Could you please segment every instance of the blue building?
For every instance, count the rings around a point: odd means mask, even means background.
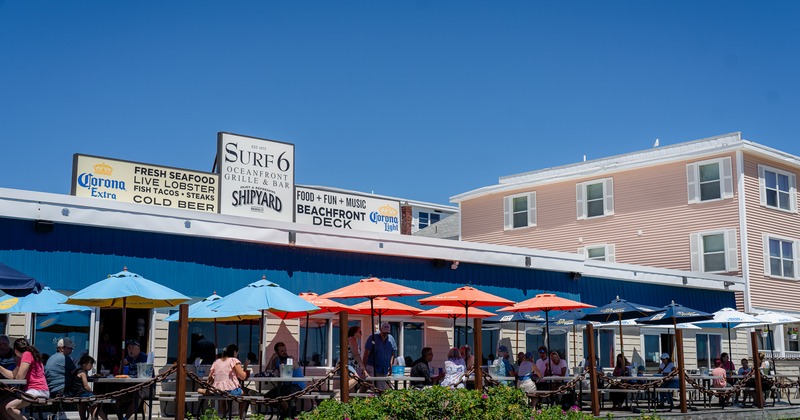
[[[647,305],[662,306],[675,301],[692,308],[712,312],[721,308],[736,306],[734,292],[744,290],[742,278],[587,260],[580,255],[412,236],[350,231],[312,226],[36,192],[0,189],[0,261],[38,279],[54,289],[69,295],[124,268],[199,300],[215,292],[223,296],[264,277],[295,293],[309,291],[321,294],[372,276],[438,294],[467,284],[517,302],[546,291],[597,306],[618,296]],[[36,322],[52,315],[12,315],[3,320],[6,333],[12,336],[30,336],[44,353],[53,353],[55,339],[68,334],[76,343],[76,354],[109,352],[125,339],[139,338],[145,351],[154,351],[158,367],[176,358],[176,325],[164,322],[169,310],[129,310],[126,338],[121,336],[121,310],[94,309],[81,320],[56,328]],[[308,332],[308,349],[304,362],[311,365],[332,366],[338,358],[338,323],[333,316],[297,321],[269,320],[265,327],[265,356],[271,355],[273,342],[285,341],[291,353],[299,356]],[[441,365],[452,342],[471,341],[471,330],[459,328],[454,338],[451,321],[410,317],[388,318],[403,354],[416,359],[423,345],[435,348],[434,366]],[[194,323],[189,327],[195,341],[202,336],[214,340],[219,348],[236,341],[241,349],[258,353],[258,324],[221,325]],[[535,348],[543,339],[538,329],[507,325],[484,331],[484,354],[493,353],[500,340],[516,352]],[[670,343],[668,331],[649,333],[649,339],[637,329],[625,329],[626,351],[635,348],[642,354],[659,353]],[[553,348],[562,351],[571,365],[582,359],[583,333],[552,334]],[[690,345],[687,367],[704,363],[703,351],[712,357],[717,341],[687,333]],[[613,359],[616,329],[598,331],[600,354]],[[355,317],[350,322],[369,332],[369,317]],[[735,346],[746,352],[746,342],[739,338]],[[404,303],[417,305],[414,298],[399,298]],[[100,361],[115,355],[100,354]],[[698,360],[688,360],[695,353]]]

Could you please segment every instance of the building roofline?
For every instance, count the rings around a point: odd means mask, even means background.
[[[403,204],[407,203],[412,206],[421,207],[427,207],[432,209],[456,213],[460,210],[456,206],[426,202],[377,194],[357,191],[340,188],[316,185],[301,185],[297,184],[296,187],[317,189],[329,191],[362,196],[372,198],[397,201]]]
[[[745,283],[743,278],[703,273],[586,260],[578,254],[405,235],[342,230],[324,227],[159,207],[72,196],[0,188],[0,217],[34,220],[50,220],[57,225],[62,223],[106,228],[111,227],[121,229],[254,242],[286,246],[306,247],[338,251],[427,259],[439,259],[468,263],[580,273],[584,276],[717,290],[743,291]]]
[[[740,132],[725,134],[687,142],[581,162],[500,177],[498,184],[480,188],[451,197],[451,202],[456,203],[492,194],[522,189],[549,183],[594,176],[600,177],[610,173],[667,163],[740,150],[783,161],[787,164],[800,167],[800,157],[743,139]]]

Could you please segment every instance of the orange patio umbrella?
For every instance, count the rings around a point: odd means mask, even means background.
[[[352,308],[360,312],[358,313],[378,315],[380,324],[381,321],[381,317],[385,315],[389,316],[394,315],[415,315],[421,312],[422,310],[415,307],[391,300],[385,297],[378,297],[370,301],[365,301],[352,306]]]
[[[448,306],[444,305],[417,313],[416,316],[424,317],[445,318],[453,318],[453,327],[454,333],[453,338],[455,343],[456,335],[456,318],[486,318],[496,316],[493,313],[476,308],[473,308],[472,312],[468,312],[468,307],[456,306]]]
[[[418,300],[422,305],[444,305],[459,306],[465,308],[465,326],[468,330],[469,307],[490,306],[504,306],[513,305],[514,301],[487,293],[470,286],[464,286],[451,291]]]
[[[594,308],[595,306],[557,296],[551,293],[538,294],[533,298],[526,300],[505,308],[499,309],[499,311],[510,312],[517,312],[540,311],[545,312],[547,337],[547,348],[551,349],[550,345],[549,322],[549,312],[552,310],[568,310],[590,308]],[[548,356],[548,367],[551,372],[550,359]]]
[[[372,325],[371,329],[374,328],[374,317],[373,304],[375,299],[379,297],[392,297],[425,295],[430,293],[394,283],[388,282],[375,277],[362,279],[356,283],[321,295],[322,298],[335,299],[358,298],[367,298],[370,302],[370,313],[372,317]]]
[[[275,315],[284,320],[306,317],[306,327],[303,351],[303,361],[305,361],[307,356],[308,334],[309,329],[308,326],[310,315],[318,315],[324,313],[337,313],[343,311],[352,314],[360,313],[360,311],[349,306],[329,299],[320,297],[317,293],[309,292],[301,292],[298,296],[321,309],[311,312],[271,312]],[[305,376],[306,368],[305,363],[302,370]]]

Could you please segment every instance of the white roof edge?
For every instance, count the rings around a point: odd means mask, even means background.
[[[0,217],[34,220],[40,219],[53,221],[57,224],[72,224],[224,239],[240,240],[288,246],[309,247],[341,251],[429,259],[435,259],[501,266],[539,269],[562,272],[577,272],[587,276],[670,285],[683,285],[683,277],[688,279],[686,286],[718,290],[743,290],[744,282],[742,278],[587,260],[577,254],[534,249],[395,234],[337,230],[333,228],[173,209],[48,193],[43,193],[0,188]],[[295,242],[290,244],[290,232],[294,232]]]
[[[345,189],[341,188],[316,185],[301,185],[297,184],[296,187],[318,189],[328,191],[362,196],[379,199],[398,201],[402,204],[407,203],[412,206],[433,208],[432,209],[457,213],[458,211],[458,207],[450,205],[426,202],[378,194]]]
[[[498,184],[483,187],[453,196],[449,200],[456,203],[490,194],[521,189],[543,184],[593,176],[600,177],[604,174],[674,161],[684,160],[688,157],[697,157],[737,150],[743,148],[758,153],[769,154],[786,161],[792,161],[800,166],[800,158],[753,142],[742,140],[740,131],[677,144],[665,146],[581,162],[500,177]]]

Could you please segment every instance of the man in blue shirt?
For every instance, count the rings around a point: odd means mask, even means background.
[[[374,333],[367,338],[363,359],[366,363],[366,370],[369,375],[374,377],[387,376],[390,374],[390,370],[397,352],[397,345],[395,340],[390,334],[391,328],[388,322],[381,323],[380,334]],[[388,389],[389,385],[387,381],[376,381],[375,386],[380,389]]]
[[[498,349],[498,361],[500,361],[502,368],[500,376],[507,376],[509,377],[517,375],[512,365],[508,359],[508,349],[506,345],[501,345]],[[512,381],[504,380],[499,382],[502,384],[510,385]]]

